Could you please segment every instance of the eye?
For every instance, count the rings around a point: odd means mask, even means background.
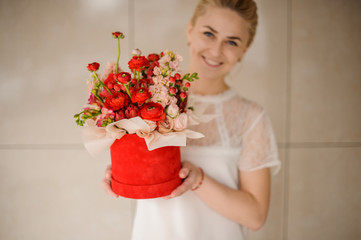
[[[213,38],[214,36],[214,34],[210,32],[206,31],[205,33],[204,31],[204,35],[210,38]]]
[[[234,46],[238,46],[238,45],[235,41],[231,41],[231,40],[227,42],[229,45]]]

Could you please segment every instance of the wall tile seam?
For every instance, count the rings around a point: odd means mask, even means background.
[[[85,150],[84,146],[81,144],[0,144],[0,150]]]
[[[279,149],[303,149],[326,148],[361,148],[361,142],[287,142],[289,143],[283,142],[278,142],[277,145]],[[74,150],[72,149],[81,150],[85,150],[83,144],[0,144],[0,150],[32,150],[30,149],[37,150]]]
[[[130,52],[134,49],[135,41],[135,30],[134,32],[135,26],[135,0],[128,0],[128,21],[129,35],[129,39],[130,39],[128,52]]]
[[[306,148],[304,149],[311,148],[360,148],[361,146],[361,142],[279,142],[277,147],[284,149],[291,149]]]
[[[291,92],[292,86],[292,48],[292,0],[286,0],[287,7],[286,18],[287,23],[286,26],[286,79],[285,93],[286,91],[285,98],[286,102],[285,111],[285,121],[286,119],[285,128],[285,139],[286,141],[284,145],[285,146],[283,166],[282,167],[284,168],[282,181],[283,185],[283,197],[282,220],[282,240],[287,240],[289,235],[288,231],[289,203],[289,180],[290,158],[290,152],[291,128],[292,97],[291,99],[292,90]]]

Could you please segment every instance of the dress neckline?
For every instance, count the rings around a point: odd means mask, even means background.
[[[196,100],[202,102],[209,102],[216,103],[223,102],[228,100],[238,94],[237,93],[237,92],[231,88],[229,88],[229,89],[223,92],[217,94],[207,95],[203,95],[191,93],[191,97]]]

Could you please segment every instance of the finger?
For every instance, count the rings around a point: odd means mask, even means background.
[[[194,176],[193,178],[190,174],[183,182],[180,186],[179,186],[172,192],[170,196],[171,198],[180,196],[192,188],[194,180]]]
[[[190,170],[188,168],[184,167],[180,170],[179,175],[179,177],[183,179],[187,177],[189,174]]]
[[[110,181],[111,180],[112,172],[111,166],[108,166],[105,171],[105,178],[109,180]]]
[[[111,183],[108,179],[104,178],[102,181],[101,185],[103,189],[104,189],[107,194],[115,198],[116,198],[119,196],[115,193],[114,193],[111,187]]]
[[[172,198],[169,194],[168,196],[161,197],[165,200],[168,200]]]

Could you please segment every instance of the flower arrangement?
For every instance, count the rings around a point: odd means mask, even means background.
[[[174,52],[166,50],[158,54],[154,53],[150,54],[146,57],[141,55],[141,51],[138,49],[132,51],[133,56],[128,63],[129,71],[124,71],[119,68],[120,46],[119,41],[125,37],[121,32],[112,32],[112,36],[118,40],[118,53],[117,64],[109,63],[102,76],[100,78],[97,72],[99,70],[100,64],[96,62],[90,63],[87,67],[91,74],[92,80],[88,82],[89,97],[87,106],[84,107],[82,111],[74,116],[78,125],[82,126],[90,124],[88,120],[92,120],[99,127],[105,127],[112,123],[125,119],[131,119],[139,116],[150,127],[150,131],[157,131],[161,133],[176,132],[183,131],[187,126],[188,115],[191,114],[192,107],[186,108],[188,95],[188,90],[192,82],[198,78],[197,73],[181,75],[179,68],[182,57]]]
[[[125,36],[120,32],[112,32],[113,37],[118,41],[118,55],[116,63],[109,63],[101,77],[97,72],[101,66],[98,62],[89,63],[87,67],[91,74],[91,79],[88,83],[89,100],[87,104],[82,111],[74,116],[78,125],[83,126],[83,138],[86,149],[93,155],[110,148],[112,167],[112,188],[118,195],[130,198],[142,199],[153,198],[167,195],[182,182],[178,174],[181,167],[180,146],[186,146],[186,138],[202,138],[202,134],[187,129],[188,122],[192,119],[193,107],[187,107],[189,87],[194,80],[199,78],[196,73],[181,75],[179,68],[182,57],[171,51],[165,50],[159,54],[153,53],[143,57],[139,49],[133,50],[133,56],[128,63],[129,71],[124,71],[119,67],[120,47],[120,40]]]

